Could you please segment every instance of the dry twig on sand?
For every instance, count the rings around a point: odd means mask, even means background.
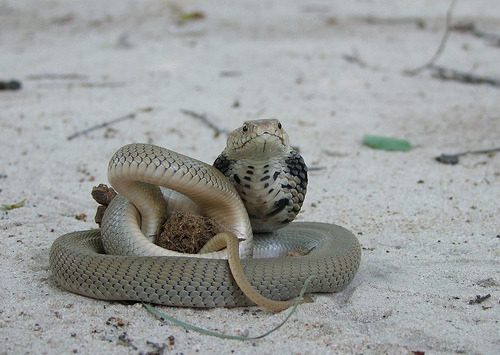
[[[448,9],[446,15],[446,27],[437,50],[427,63],[415,69],[403,71],[407,75],[414,76],[425,70],[433,70],[433,77],[444,80],[451,80],[469,84],[488,84],[492,86],[500,86],[500,79],[491,78],[479,76],[471,73],[462,72],[457,70],[451,69],[436,65],[435,63],[442,53],[444,49],[449,36],[450,32],[461,28],[451,24],[452,16],[452,12],[456,4],[457,0],[453,0]],[[472,31],[473,34],[478,33],[483,37],[487,36],[483,33],[478,31],[473,27],[474,31]],[[491,38],[490,34],[487,38]]]
[[[219,136],[221,134],[227,134],[231,133],[226,129],[220,128],[208,119],[206,115],[197,113],[193,111],[185,109],[181,109],[180,111],[184,114],[190,116],[199,120],[204,124],[210,128],[215,131],[215,137]]]
[[[113,124],[130,119],[132,119],[136,117],[137,112],[148,112],[152,111],[152,107],[148,107],[146,108],[142,108],[134,112],[127,115],[123,116],[95,125],[83,130],[77,132],[67,137],[67,140],[71,140],[80,136],[99,129],[105,128]]]
[[[415,75],[426,69],[432,68],[435,62],[439,57],[442,53],[445,47],[447,39],[448,39],[451,27],[452,12],[454,7],[456,4],[457,0],[453,0],[448,9],[446,15],[446,28],[444,32],[437,50],[429,61],[425,64],[415,69],[411,70],[407,70],[405,73],[411,76]]]

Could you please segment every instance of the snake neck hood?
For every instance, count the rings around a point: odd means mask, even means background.
[[[280,228],[293,221],[300,210],[304,200],[307,188],[307,168],[301,155],[289,146],[289,138],[278,119],[263,120],[247,121],[242,126],[230,133],[227,140],[227,146],[215,161],[214,166],[226,176],[236,188],[248,212],[252,226],[253,232],[271,232]]]

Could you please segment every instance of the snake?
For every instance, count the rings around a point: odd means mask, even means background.
[[[50,248],[49,265],[55,280],[63,288],[71,292],[96,299],[116,301],[136,301],[168,306],[203,308],[259,305],[272,311],[280,311],[293,305],[307,279],[312,276],[307,293],[328,293],[342,291],[353,279],[361,261],[361,249],[358,239],[346,228],[331,223],[313,222],[292,222],[301,209],[306,194],[308,179],[307,168],[301,155],[290,145],[288,136],[278,119],[261,119],[246,122],[228,135],[226,147],[212,165],[156,145],[139,143],[127,144],[114,154],[108,165],[108,180],[118,194],[111,202],[104,213],[101,228],[67,233],[57,238]],[[197,254],[187,254],[165,249],[153,243],[159,228],[175,212],[200,214],[214,221],[220,231]]]

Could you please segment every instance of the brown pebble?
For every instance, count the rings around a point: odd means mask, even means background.
[[[105,206],[109,205],[109,204],[117,194],[115,190],[111,187],[106,186],[108,185],[102,184],[100,184],[96,187],[94,186],[91,193],[92,197],[100,204]]]

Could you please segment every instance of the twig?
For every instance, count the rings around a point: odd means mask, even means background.
[[[408,75],[413,76],[419,73],[424,70],[433,67],[434,63],[439,57],[444,49],[445,45],[450,33],[451,25],[452,12],[457,0],[453,0],[448,9],[446,15],[446,28],[441,39],[441,41],[437,50],[431,59],[425,64],[415,69],[404,71]]]
[[[375,25],[383,24],[381,25],[398,25],[415,24],[419,28],[425,28],[425,23],[423,19],[417,17],[395,18],[379,18],[372,16],[367,16],[360,19],[368,24]]]
[[[500,151],[500,147],[496,147],[498,148],[487,149],[485,150],[469,151],[453,154],[442,154],[439,156],[435,158],[438,162],[440,162],[444,164],[448,164],[453,165],[458,163],[460,155],[461,156],[463,156],[469,154],[487,154],[495,152]]]
[[[87,80],[89,76],[73,73],[45,73],[41,74],[36,74],[28,75],[26,79],[29,80]]]
[[[478,76],[471,73],[462,72],[435,65],[435,63],[444,50],[448,38],[451,31],[465,31],[470,32],[477,37],[486,38],[493,41],[499,42],[499,39],[476,29],[473,24],[465,25],[452,25],[452,12],[457,0],[452,0],[446,14],[446,28],[438,48],[430,60],[425,64],[412,70],[408,70],[404,71],[404,74],[413,76],[424,70],[429,69],[433,70],[433,76],[443,80],[451,80],[469,84],[488,84],[496,87],[500,86],[500,79]]]
[[[434,71],[433,76],[440,79],[457,81],[470,84],[488,84],[492,86],[500,86],[500,79],[497,79],[479,76],[473,74],[433,65],[431,67]]]
[[[146,341],[146,345],[147,344],[153,347],[157,351],[153,352],[149,352],[149,354],[156,354],[161,355],[165,354],[166,348],[166,344],[164,343],[161,345],[158,344],[151,341]],[[173,338],[173,336],[169,336],[169,338]]]
[[[209,120],[206,116],[207,115],[197,113],[193,111],[184,109],[179,110],[184,114],[200,120],[203,123],[213,130],[214,130],[215,134],[215,138],[221,134],[228,134],[231,132],[227,130],[220,128]]]
[[[359,65],[361,68],[365,68],[367,66],[366,62],[361,59],[357,50],[353,48],[352,53],[353,54],[346,54],[342,55],[342,58],[348,62],[351,63]]]
[[[69,87],[73,87],[94,88],[114,88],[121,87],[125,85],[125,82],[122,82],[119,81],[115,82],[92,82],[74,83],[68,84]]]
[[[105,122],[102,123],[77,132],[67,137],[67,140],[71,140],[77,137],[88,133],[95,130],[107,127],[111,125],[128,119],[132,119],[136,117],[136,113],[130,113],[130,114]]]
[[[483,296],[479,295],[476,295],[476,298],[474,299],[469,300],[468,304],[472,305],[473,304],[478,304],[483,302],[492,296],[490,295],[492,294],[488,294]]]
[[[324,166],[317,166],[316,165],[308,167],[308,171],[315,171],[324,170],[328,167]]]
[[[493,46],[500,46],[500,36],[493,34],[477,29],[474,23],[470,22],[464,23],[459,23],[452,26],[450,30],[459,32],[464,33],[469,33],[478,38],[483,39],[488,43]]]
[[[132,340],[129,338],[128,337],[126,332],[125,332],[120,335],[119,335],[118,339],[122,344],[130,347],[134,349],[134,350],[138,350],[138,348],[137,346],[133,344]]]

